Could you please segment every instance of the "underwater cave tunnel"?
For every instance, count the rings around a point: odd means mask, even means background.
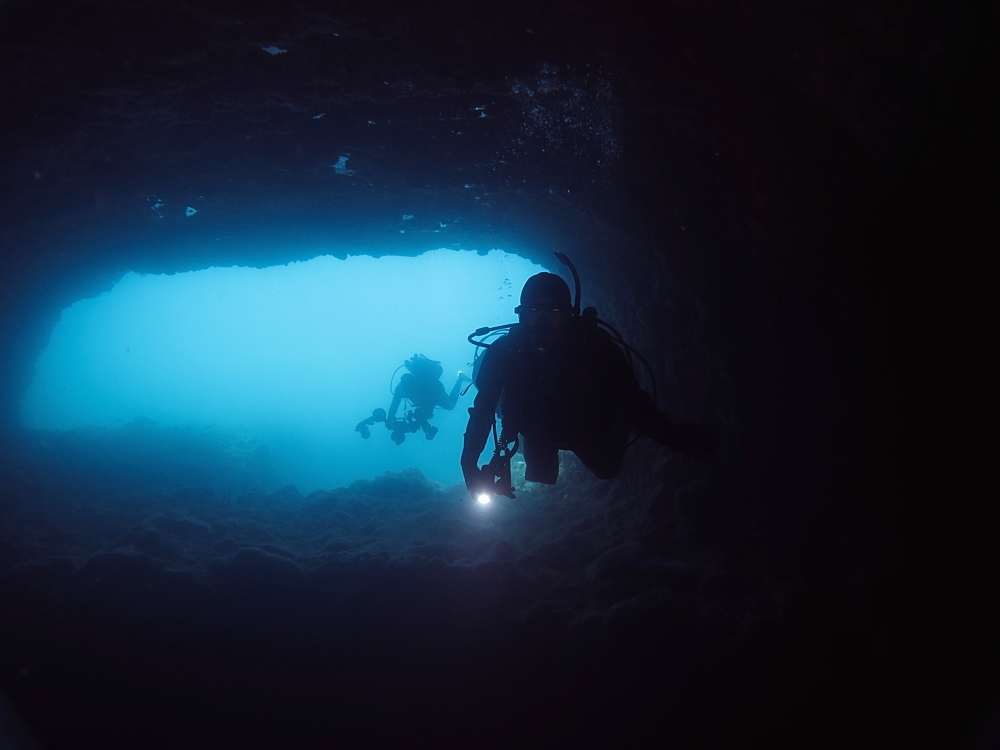
[[[969,26],[923,9],[873,18],[777,8],[773,15],[668,6],[651,16],[636,5],[490,9],[316,7],[197,8],[79,1],[59,11],[10,2],[0,8],[9,65],[4,74],[0,400],[3,434],[0,552],[0,684],[13,712],[0,712],[0,729],[29,747],[307,747],[327,744],[638,744],[652,736],[683,747],[803,746],[866,738],[971,736],[987,713],[990,678],[983,668],[943,698],[908,651],[924,632],[909,616],[923,580],[941,579],[923,560],[935,540],[920,534],[900,497],[918,494],[905,403],[914,394],[893,358],[909,344],[912,284],[897,284],[897,245],[955,236],[957,165],[993,133],[981,99],[940,92],[974,72],[991,19]],[[25,430],[22,403],[63,309],[106,292],[127,274],[184,274],[211,268],[285,266],[327,253],[414,257],[439,248],[483,252],[499,248],[555,271],[553,251],[569,253],[583,278],[584,297],[651,361],[666,413],[719,429],[724,444],[719,461],[704,467],[640,440],[615,481],[597,482],[569,457],[556,487],[531,487],[486,511],[460,499],[465,490],[405,470],[311,492],[217,481],[233,464],[230,437],[136,422],[104,430]],[[976,607],[951,592],[947,607],[971,620]],[[923,725],[911,716],[929,694],[939,699]],[[957,192],[967,205],[984,207],[987,196]],[[963,664],[925,657],[959,677]],[[916,45],[899,52],[900,28]],[[871,47],[852,44],[860,27]]]

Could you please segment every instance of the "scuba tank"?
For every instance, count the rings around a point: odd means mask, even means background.
[[[421,354],[414,354],[412,358],[405,361],[403,366],[412,374],[417,377],[421,377],[433,380],[439,379],[443,374],[443,369],[439,361],[432,360]]]

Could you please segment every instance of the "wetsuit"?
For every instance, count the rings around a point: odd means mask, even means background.
[[[479,477],[478,460],[493,424],[494,414],[501,414],[506,436],[520,435],[526,466],[525,480],[553,484],[559,475],[558,450],[572,450],[595,476],[606,480],[618,475],[627,447],[629,426],[669,446],[670,422],[655,406],[650,395],[641,389],[623,352],[601,328],[575,320],[570,329],[543,347],[534,344],[522,325],[514,325],[509,334],[496,341],[484,354],[477,380],[478,393],[470,412],[461,461],[465,478],[470,487]]]

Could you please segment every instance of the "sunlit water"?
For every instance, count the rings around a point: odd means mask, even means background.
[[[442,362],[444,387],[450,391],[459,370],[469,371],[473,352],[465,337],[480,326],[511,322],[520,288],[529,276],[545,269],[515,255],[496,250],[487,254],[439,249],[414,258],[356,256],[340,259],[325,255],[303,262],[266,268],[214,268],[171,275],[125,275],[110,291],[66,308],[36,366],[36,376],[23,401],[23,420],[27,427],[53,429],[117,425],[143,416],[165,427],[196,424],[222,429],[250,442],[265,444],[272,461],[274,483],[295,483],[304,493],[415,466],[435,481],[452,484],[461,480],[458,462],[467,411],[475,391],[467,393],[452,412],[437,410],[432,422],[441,429],[433,442],[413,433],[398,447],[382,424],[374,426],[367,442],[353,428],[376,407],[389,408],[391,374],[409,357],[418,352]]]

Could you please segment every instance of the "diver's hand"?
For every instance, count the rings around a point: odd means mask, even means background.
[[[472,378],[466,374],[462,371],[458,371],[457,378],[458,382],[472,382]]]
[[[706,462],[715,458],[718,454],[720,446],[720,440],[717,432],[697,424],[670,424],[665,440],[661,444],[679,453]]]
[[[472,469],[468,469],[464,471],[466,485],[471,497],[475,500],[484,492],[492,494],[493,490],[493,486],[492,477],[488,477],[486,470],[478,468]]]

